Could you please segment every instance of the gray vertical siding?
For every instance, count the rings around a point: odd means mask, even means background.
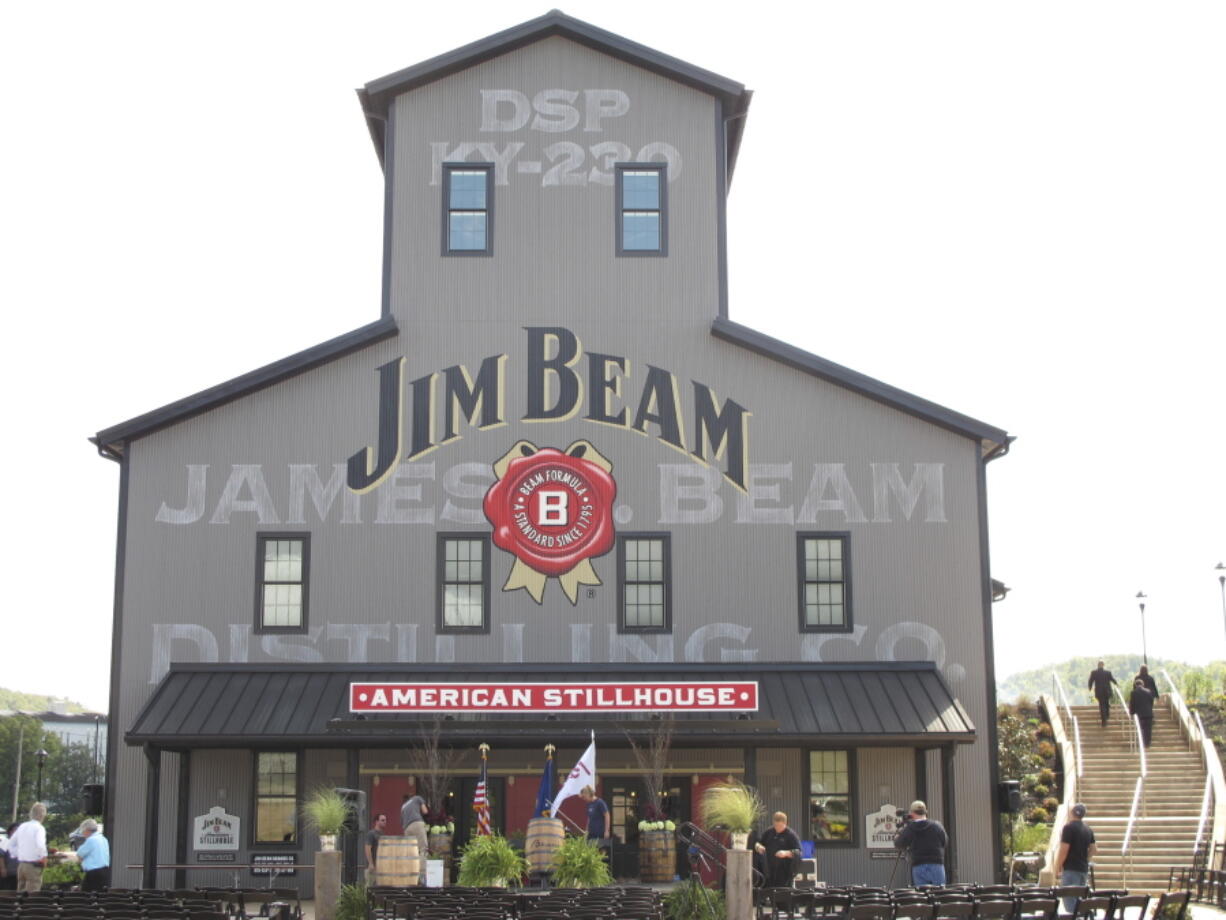
[[[473,662],[706,661],[934,661],[982,735],[955,758],[961,877],[991,879],[990,760],[976,479],[978,442],[710,336],[719,303],[717,155],[711,144],[717,105],[712,97],[555,36],[416,89],[394,102],[388,303],[402,334],[129,443],[120,684],[113,719],[120,733],[129,727],[171,661]],[[519,438],[555,448],[586,438],[614,465],[620,528],[671,534],[673,625],[671,635],[619,635],[613,553],[593,562],[602,583],[572,606],[553,583],[539,606],[521,591],[501,592],[513,560],[494,550],[490,632],[484,635],[436,636],[435,539],[439,530],[490,530],[479,509],[492,464]],[[726,458],[705,466],[654,437],[584,420],[586,401],[573,419],[527,424],[526,326],[566,326],[584,350],[628,358],[627,380],[616,402],[634,416],[649,365],[674,374],[689,448],[694,448],[694,381],[750,410],[748,453],[757,506],[720,477]],[[475,374],[484,357],[506,355],[505,425],[482,431],[462,423],[461,437],[403,465],[394,478],[359,498],[340,493],[322,514],[300,486],[305,474],[327,483],[335,468],[377,436],[377,367],[403,357],[406,383],[459,363]],[[546,186],[550,143],[578,144],[589,176],[594,144],[668,142],[684,161],[669,186],[668,258],[616,258],[612,185]],[[431,184],[431,143],[523,144],[513,163],[541,162],[541,173],[512,169],[496,190],[493,258],[440,258],[441,187]],[[593,132],[481,132],[480,92],[493,87],[533,94],[549,90],[622,89],[631,108]],[[305,635],[253,635],[255,535],[280,529],[311,533],[309,629]],[[797,624],[796,534],[809,530],[847,532],[851,547],[854,632],[840,634],[801,633]],[[209,750],[193,764],[192,815],[222,803],[249,821],[250,754]],[[121,745],[113,776],[116,865],[140,862],[145,770],[141,752]],[[804,817],[804,751],[771,748],[756,753],[758,780],[770,807]],[[887,784],[901,805],[915,768],[912,751],[861,751],[860,796]],[[908,513],[879,476],[893,464],[905,480],[922,468],[937,471]],[[838,464],[853,495],[843,511],[830,508],[836,487],[808,495],[818,465]],[[162,859],[173,857],[176,769],[164,761]],[[821,857],[832,872],[883,874],[862,852],[829,849]],[[306,781],[343,781],[344,756],[308,753]],[[939,762],[930,756],[928,798],[939,802]],[[676,765],[699,771],[702,755],[678,749]],[[740,768],[740,750],[720,752],[720,771]],[[202,468],[203,488],[198,505],[188,483]],[[228,802],[205,802],[214,789],[226,789]],[[116,884],[136,884],[136,874],[120,871]],[[610,767],[629,755],[608,751]],[[753,307],[732,304],[733,319]]]

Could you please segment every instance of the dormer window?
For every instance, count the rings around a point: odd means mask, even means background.
[[[492,256],[493,212],[493,164],[463,163],[459,164],[443,164],[443,255],[458,256]]]
[[[617,239],[617,256],[667,256],[666,188],[667,182],[667,165],[656,163],[628,163],[616,165]]]

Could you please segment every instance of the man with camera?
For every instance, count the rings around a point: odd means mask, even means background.
[[[905,815],[903,828],[895,837],[894,846],[900,850],[910,850],[912,884],[916,887],[924,885],[942,885],[946,884],[945,861],[945,849],[948,844],[948,836],[944,828],[939,822],[928,819],[926,806],[923,801],[916,800],[911,804],[909,814]]]

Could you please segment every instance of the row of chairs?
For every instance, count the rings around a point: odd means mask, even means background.
[[[43,915],[52,914],[47,920],[240,920],[267,915],[269,903],[278,902],[288,905],[291,920],[301,920],[301,905],[297,891],[290,889],[201,888],[197,889],[111,889],[101,892],[50,890],[35,892],[3,892],[0,898],[0,920],[20,917],[26,920],[45,920]]]
[[[803,916],[809,920],[972,920],[1059,920],[1062,900],[1073,899],[1076,905],[1072,915],[1062,915],[1080,920],[1144,920],[1151,897],[1145,894],[1131,894],[1125,891],[1091,891],[1083,887],[1067,887],[951,886],[932,888],[887,890],[867,888],[831,889],[825,890],[765,889],[759,901],[760,914],[771,918]],[[1159,905],[1178,904],[1181,920],[1187,901],[1187,892],[1173,893]]]
[[[609,887],[593,889],[554,889],[546,891],[508,892],[504,889],[398,889],[376,888],[368,892],[370,920],[454,920],[457,916],[469,920],[658,920],[663,912],[660,894],[647,886]]]

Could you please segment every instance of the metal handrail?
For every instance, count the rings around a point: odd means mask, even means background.
[[[1082,754],[1082,745],[1078,719],[1074,715],[1073,720],[1073,725],[1075,744],[1075,776],[1080,779],[1083,774],[1083,770],[1084,760]]]
[[[1127,875],[1131,862],[1130,843],[1138,812],[1143,796],[1144,775],[1138,777],[1134,792],[1130,814],[1120,851],[1122,858],[1122,882],[1127,888]]]
[[[1212,781],[1214,802],[1213,835],[1212,840],[1216,843],[1226,842],[1226,778],[1223,774],[1222,764],[1212,741],[1205,731],[1199,712],[1195,713],[1197,724],[1201,738],[1202,752],[1206,765],[1208,778]]]
[[[1054,865],[1058,853],[1062,828],[1069,818],[1069,811],[1078,798],[1077,792],[1082,760],[1079,745],[1080,733],[1076,717],[1071,714],[1071,709],[1066,706],[1066,710],[1073,725],[1073,736],[1078,744],[1076,749],[1067,729],[1061,718],[1058,706],[1048,706],[1047,709],[1054,739],[1065,765],[1064,790],[1064,800],[1059,807],[1054,817],[1053,828],[1047,847],[1045,866],[1050,867]],[[1053,673],[1053,677],[1058,690],[1060,687],[1059,678]]]
[[[1121,690],[1118,684],[1114,684],[1113,688],[1118,699],[1122,710],[1121,718],[1127,721],[1130,717],[1128,713],[1129,708],[1128,703]],[[1130,734],[1129,738],[1130,750],[1136,742],[1136,736]]]
[[[1200,740],[1200,734],[1191,713],[1176,684],[1167,671],[1163,669],[1161,673],[1169,687],[1168,694],[1168,699],[1178,718],[1191,747],[1197,744]]]
[[[1139,761],[1140,777],[1143,779],[1147,777],[1147,756],[1139,716],[1134,715],[1132,719],[1135,729],[1135,740],[1139,754]]]
[[[1201,808],[1193,851],[1193,858],[1201,851],[1201,846],[1208,817],[1209,806],[1213,792],[1212,779],[1207,770]]]
[[[1057,672],[1053,669],[1052,674],[1053,684],[1062,702],[1067,716],[1072,726],[1075,745],[1073,762],[1074,768],[1073,773],[1079,778],[1082,774],[1082,766],[1083,762],[1081,741],[1078,721],[1072,710],[1063,682]],[[1067,792],[1067,782],[1065,800],[1070,798]],[[1058,711],[1056,715],[1058,721]]]

